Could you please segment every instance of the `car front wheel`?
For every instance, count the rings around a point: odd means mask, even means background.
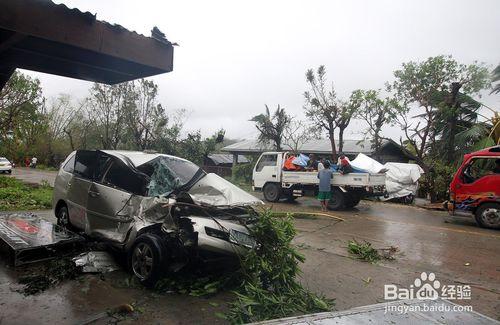
[[[75,229],[71,224],[69,218],[69,212],[67,206],[63,204],[58,208],[56,212],[57,224],[58,225],[69,230],[75,230]]]
[[[152,234],[143,234],[137,238],[130,251],[129,252],[129,262],[132,271],[142,284],[146,286],[152,286],[160,279],[162,272],[166,253],[159,236]]]
[[[476,220],[481,227],[493,229],[500,229],[500,204],[496,203],[485,203],[479,207],[476,211],[475,216]]]

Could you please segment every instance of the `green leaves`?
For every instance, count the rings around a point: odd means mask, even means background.
[[[272,142],[276,150],[282,150],[281,146],[283,139],[285,130],[292,120],[290,116],[286,113],[285,108],[281,108],[279,104],[274,113],[271,115],[268,105],[265,105],[266,113],[257,115],[249,120],[255,122],[256,127],[260,133],[259,136],[259,142],[263,144],[270,142]]]
[[[354,239],[349,241],[347,249],[349,253],[355,255],[359,259],[372,263],[378,262],[381,258],[381,257],[377,250],[372,247],[370,242],[364,241],[366,242],[360,243]]]
[[[234,292],[236,296],[236,301],[230,304],[230,309],[226,315],[226,319],[233,323],[239,324],[289,316],[300,314],[331,310],[334,301],[316,295],[301,286],[296,278],[300,273],[299,264],[305,261],[304,256],[296,250],[295,246],[291,243],[296,233],[291,216],[275,217],[269,209],[260,214],[260,218],[250,231],[259,244],[257,248],[249,252],[246,256],[242,257],[242,267],[241,272],[243,281],[238,289]]]

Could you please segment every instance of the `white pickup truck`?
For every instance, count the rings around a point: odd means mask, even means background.
[[[254,190],[262,190],[266,201],[275,202],[283,198],[292,201],[298,197],[305,196],[317,196],[319,180],[317,177],[318,171],[287,171],[283,170],[283,166],[290,153],[286,152],[264,152],[260,157],[254,168],[252,178],[252,185]],[[359,173],[354,173],[342,174],[334,172],[331,182],[332,188],[332,198],[329,203],[329,208],[333,210],[355,207],[363,197],[372,196],[380,196],[385,195],[385,174]]]

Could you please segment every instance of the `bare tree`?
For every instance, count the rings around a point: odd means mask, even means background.
[[[337,160],[337,149],[335,141],[335,131],[339,129],[339,149],[342,150],[343,146],[343,135],[345,130],[348,126],[354,113],[359,106],[359,99],[355,92],[351,95],[348,101],[342,101],[337,98],[333,85],[327,88],[326,81],[326,69],[322,64],[317,70],[315,75],[314,70],[310,69],[306,72],[306,79],[311,89],[303,93],[306,100],[304,108],[307,116],[314,124],[326,131],[331,145],[333,162]]]
[[[396,114],[399,109],[399,103],[391,97],[381,98],[380,91],[372,90],[365,91],[360,91],[360,95],[362,99],[360,108],[356,114],[356,118],[357,118],[363,121],[367,124],[367,134],[371,136],[371,145],[373,150],[376,152],[381,148],[383,138],[381,134],[382,127],[393,123],[396,117]]]
[[[55,141],[61,140],[66,133],[65,131],[78,113],[80,108],[75,108],[72,104],[70,95],[66,94],[61,94],[56,98],[51,100],[50,106],[48,108],[46,113],[47,127],[47,138],[46,136],[48,154],[47,157],[47,164],[53,165],[54,161],[53,146]]]
[[[296,118],[292,118],[289,124],[285,129],[284,134],[284,146],[288,147],[292,151],[295,153],[299,153],[304,144],[311,140],[316,139],[320,137],[318,128],[313,127],[304,121]]]
[[[126,106],[125,113],[125,117],[127,121],[127,126],[133,138],[135,148],[142,150],[149,148],[160,134],[162,128],[166,127],[169,122],[162,105],[157,102],[158,87],[154,82],[141,79],[137,84],[132,82],[132,88],[133,94],[130,99],[133,100]]]
[[[106,85],[95,83],[91,89],[88,108],[89,112],[89,117],[94,127],[98,130],[99,138],[102,148],[107,149],[116,149],[120,142],[124,133],[126,119],[125,118],[125,106],[132,104],[134,97],[133,87],[132,83],[124,83],[116,85]]]

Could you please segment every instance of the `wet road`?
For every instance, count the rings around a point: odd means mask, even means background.
[[[328,217],[302,217],[295,219],[298,234],[295,240],[306,257],[306,261],[302,266],[303,273],[301,280],[311,289],[336,299],[336,309],[340,310],[384,301],[384,284],[394,284],[407,289],[422,272],[434,272],[442,285],[471,285],[472,295],[470,300],[453,300],[462,305],[472,305],[474,310],[500,320],[500,232],[479,228],[470,220],[453,220],[445,224],[446,213],[390,204],[362,201],[358,207],[349,211],[330,212],[331,216],[341,217],[343,221]],[[0,324],[52,323],[73,324],[117,305],[125,303],[138,302],[144,312],[138,316],[142,323],[167,323],[171,324],[214,323],[223,322],[213,314],[224,309],[224,303],[231,300],[230,294],[223,293],[209,299],[191,297],[183,295],[158,295],[144,288],[126,285],[129,276],[122,271],[106,277],[87,275],[79,281],[69,281],[38,295],[25,297],[15,291],[18,273],[0,261]],[[353,239],[370,241],[377,248],[396,246],[399,250],[395,260],[372,264],[353,259],[346,251],[347,241]],[[272,208],[278,211],[305,212],[319,212],[319,205],[314,199],[302,198],[296,204],[282,203],[273,204]],[[50,212],[43,212],[46,218],[53,218]]]

